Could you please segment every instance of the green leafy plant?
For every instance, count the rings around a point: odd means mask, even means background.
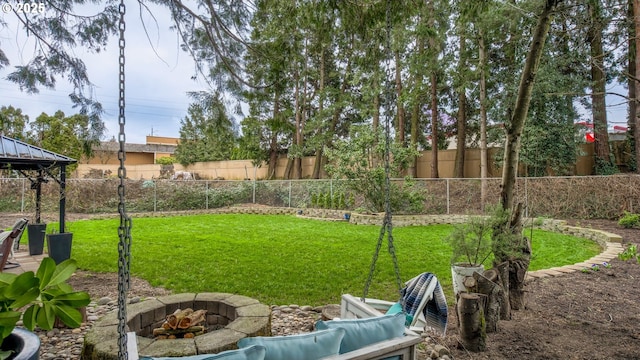
[[[21,317],[26,328],[32,330],[37,326],[45,330],[51,330],[57,317],[69,327],[80,327],[82,320],[82,315],[78,309],[89,304],[90,298],[86,292],[80,291],[76,292],[66,282],[77,268],[75,260],[70,259],[56,265],[54,259],[44,257],[36,273],[29,271],[18,275],[9,273],[0,273],[0,344],[12,332]],[[0,359],[5,359],[11,355],[11,351],[0,351]]]
[[[325,169],[332,178],[348,180],[345,184],[347,190],[359,194],[363,200],[363,206],[372,212],[381,212],[385,210],[385,202],[386,196],[385,139],[381,128],[376,132],[368,125],[353,125],[350,129],[349,139],[337,141],[334,148],[327,151],[328,162]],[[406,180],[402,185],[394,181],[389,184],[390,198],[392,211],[397,214],[419,213],[424,209],[425,195],[420,187],[415,186],[415,181]],[[391,162],[389,170],[391,178],[398,178],[403,175],[401,169],[406,169],[411,161],[419,155],[417,151],[401,146],[397,142],[392,142],[389,149]]]
[[[492,229],[490,220],[485,217],[479,217],[475,216],[470,218],[467,222],[455,225],[452,232],[447,239],[448,242],[452,248],[452,263],[457,263],[461,262],[470,264],[479,265],[484,263],[492,253],[492,248],[491,235]]]
[[[494,264],[509,260],[521,259],[527,256],[525,249],[529,248],[529,239],[523,235],[522,230],[516,230],[511,223],[511,212],[502,208],[500,205],[489,207],[490,216],[489,220],[493,229],[491,234],[494,258]]]
[[[600,266],[601,266],[606,269],[611,269],[612,267],[612,265],[611,264],[607,262],[603,262],[602,265],[596,264],[592,264],[591,267],[585,267],[581,269],[581,272],[585,273],[596,272],[600,270]]]
[[[156,164],[165,165],[173,165],[171,164],[177,163],[177,159],[175,157],[171,156],[163,156],[165,157],[160,157],[156,159]]]
[[[619,225],[624,227],[625,228],[632,228],[637,226],[640,225],[640,214],[631,213],[626,211],[625,211],[623,216],[619,219],[618,223]]]
[[[634,243],[633,245],[631,245],[618,255],[619,259],[625,261],[634,259],[637,261],[636,262],[640,263],[640,259],[638,257],[637,251],[637,247]]]

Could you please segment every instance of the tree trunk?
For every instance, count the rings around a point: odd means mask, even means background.
[[[552,15],[556,5],[562,0],[547,0],[546,4],[538,19],[538,23],[534,32],[530,49],[526,59],[512,116],[509,124],[505,124],[507,132],[504,153],[504,160],[502,180],[501,199],[502,208],[508,210],[513,208],[514,202],[514,190],[518,164],[521,136],[527,116],[531,98],[532,91],[547,35],[549,30]]]
[[[431,131],[432,139],[431,143],[432,147],[431,156],[431,178],[439,178],[438,159],[438,105],[437,91],[438,85],[438,77],[437,73],[438,65],[435,61],[430,64],[430,93],[431,99],[430,103],[431,109]],[[434,0],[427,1],[427,11],[429,15],[427,22],[430,29],[435,29],[435,7]],[[439,48],[436,36],[435,34],[430,34],[428,40],[430,56],[436,59],[439,52]]]
[[[326,71],[326,59],[324,47],[321,47],[320,54],[320,60],[319,83],[319,93],[320,95],[318,101],[318,114],[323,114],[324,110],[324,94]],[[323,166],[323,156],[324,142],[316,147],[314,167],[311,178],[315,179],[319,179],[321,170]]]
[[[431,178],[439,178],[438,163],[438,111],[437,88],[437,76],[434,69],[434,72],[431,76],[431,116],[432,148],[431,171]]]
[[[377,132],[380,122],[380,95],[378,94],[374,96],[373,103],[373,107],[372,128],[375,134]]]
[[[417,152],[418,144],[417,140],[419,135],[419,122],[421,103],[419,100],[420,95],[418,94],[416,99],[414,99],[414,103],[411,115],[411,137],[410,148]],[[413,178],[417,178],[418,170],[418,160],[419,156],[416,156],[411,159],[408,170],[408,175]],[[416,84],[416,89],[420,89],[420,85]]]
[[[412,150],[417,151],[418,149],[418,139],[420,135],[421,137],[420,124],[421,110],[422,112],[424,98],[423,93],[424,72],[418,71],[415,74],[413,91],[415,95],[414,98],[414,102],[411,115],[411,123],[410,127],[411,135],[411,141],[410,146]],[[420,155],[416,155],[411,161],[408,171],[408,175],[414,178],[418,178],[418,160]],[[420,57],[425,51],[425,39],[420,35],[417,39],[417,51]]]
[[[300,79],[297,71],[294,76],[295,86],[295,91],[294,89],[295,97],[294,103],[295,111],[295,132],[293,140],[297,149],[293,157],[289,154],[289,158],[293,158],[293,173],[292,178],[299,179],[302,177],[302,160],[301,156],[302,146],[302,117],[304,100],[301,100],[302,96],[300,93]]]
[[[459,323],[459,330],[460,340],[465,349],[473,352],[486,351],[486,326],[484,317],[485,295],[474,293],[461,293],[456,306]]]
[[[630,118],[629,122],[632,135],[633,133],[634,143],[634,148],[636,167],[636,172],[640,175],[640,104],[640,81],[636,79],[639,73],[640,65],[640,0],[632,0],[633,13],[634,33],[632,39],[635,39],[633,48],[635,49],[633,56],[635,61],[633,63],[633,74],[635,81],[633,81],[634,86],[629,86],[630,96],[631,100],[630,105]],[[632,87],[634,90],[633,97],[631,91]]]
[[[397,109],[397,127],[396,138],[397,140],[404,148],[405,144],[405,114],[402,97],[403,90],[401,73],[401,69],[400,56],[399,51],[395,51],[395,78],[397,97],[396,103]]]
[[[613,164],[610,158],[607,117],[606,112],[606,76],[604,68],[604,53],[602,41],[603,25],[603,21],[602,10],[600,4],[600,0],[590,0],[588,7],[590,22],[588,38],[590,45],[591,59],[592,93],[591,98],[592,100],[595,146],[596,174],[608,174]]]
[[[481,207],[484,211],[487,200],[488,186],[487,182],[488,174],[488,162],[487,139],[487,121],[486,76],[485,72],[486,60],[486,52],[484,38],[482,30],[480,30],[478,39],[479,55],[480,85],[479,83],[480,91],[479,97],[480,105],[480,139],[479,143],[480,151],[480,166],[481,188]]]
[[[522,239],[521,228],[521,205],[514,206],[514,191],[517,173],[521,136],[527,116],[533,87],[554,10],[557,5],[562,0],[547,0],[542,12],[538,17],[538,22],[533,34],[531,45],[522,73],[512,116],[509,123],[505,124],[507,134],[505,142],[503,172],[501,185],[500,204],[505,211],[511,211],[511,218],[495,225],[494,235],[506,234],[504,241],[517,241],[518,243],[502,245],[514,250],[516,254],[503,253],[503,254],[494,253],[496,257],[495,262],[500,263],[509,260],[509,288],[510,304],[512,309],[519,309],[523,307],[524,301],[524,276],[520,276],[528,269],[530,254],[530,246],[526,247],[517,245]]]
[[[460,33],[460,55],[458,67],[460,70],[459,72],[460,82],[457,87],[458,97],[457,128],[455,166],[454,177],[460,178],[464,178],[465,157],[466,143],[466,104],[467,102],[465,81],[460,74],[463,74],[463,69],[467,66],[465,53],[466,49],[465,45],[466,41],[464,26],[461,26]]]
[[[291,174],[293,169],[294,159],[288,157],[286,165],[283,176],[283,179],[287,180],[291,179]]]
[[[276,129],[271,129],[270,145],[269,150],[269,159],[267,175],[267,179],[271,180],[276,178],[276,171],[278,159],[278,140],[277,142],[278,133]],[[273,119],[277,119],[279,116],[279,94],[277,91],[274,95],[273,115]]]

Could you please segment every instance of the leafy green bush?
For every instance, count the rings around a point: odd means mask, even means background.
[[[353,125],[350,129],[349,140],[336,141],[335,148],[327,151],[328,162],[325,169],[332,178],[349,180],[345,183],[347,189],[363,197],[366,207],[372,212],[381,212],[385,210],[386,186],[387,175],[385,165],[386,153],[388,150],[390,159],[389,170],[389,177],[394,178],[401,176],[401,169],[406,169],[411,161],[418,156],[418,152],[401,146],[395,142],[391,142],[389,150],[385,148],[386,141],[383,133],[380,128],[376,133],[369,125]],[[390,188],[390,204],[394,213],[418,213],[424,208],[424,194],[414,186],[414,183],[406,183],[401,187],[392,181]]]
[[[632,245],[631,245],[621,253],[618,255],[619,259],[625,261],[635,259],[636,262],[640,263],[640,259],[638,256],[637,250],[637,246],[634,244]]]
[[[625,211],[623,216],[619,219],[618,223],[619,225],[624,227],[625,228],[632,228],[637,226],[640,225],[640,214],[636,214]]]
[[[452,232],[447,239],[453,251],[452,258],[452,263],[457,263],[461,262],[469,264],[479,265],[484,263],[492,253],[492,243],[491,238],[492,228],[490,219],[483,217],[470,217],[467,222],[455,225]]]
[[[171,165],[178,162],[177,161],[176,158],[172,156],[167,156],[163,157],[160,157],[156,159],[156,164],[165,165]]]

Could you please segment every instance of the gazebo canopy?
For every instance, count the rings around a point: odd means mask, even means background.
[[[46,181],[47,175],[60,184],[60,198],[59,202],[60,230],[62,234],[65,230],[65,224],[66,198],[65,194],[66,182],[66,166],[78,162],[75,159],[49,151],[0,134],[0,169],[15,170],[19,172],[30,180],[32,184],[32,188],[36,190],[36,222],[40,223],[41,184]],[[34,176],[30,175],[27,171],[38,171]],[[52,170],[56,168],[61,168],[57,175]]]
[[[77,160],[23,142],[15,139],[0,135],[0,169],[23,170],[41,170],[54,167],[61,167],[76,163]]]

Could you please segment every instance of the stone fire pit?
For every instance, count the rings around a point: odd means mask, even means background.
[[[237,348],[237,342],[244,337],[271,335],[270,308],[254,299],[244,296],[225,293],[185,293],[160,297],[127,306],[127,319],[128,331],[134,331],[137,335],[139,356],[160,357],[187,356],[192,355],[216,353]],[[152,330],[165,320],[166,316],[173,313],[177,309],[207,309],[207,327],[216,329],[190,339],[154,339],[150,337]],[[113,311],[94,323],[85,337],[81,360],[99,359],[103,360],[118,359],[117,311]]]

